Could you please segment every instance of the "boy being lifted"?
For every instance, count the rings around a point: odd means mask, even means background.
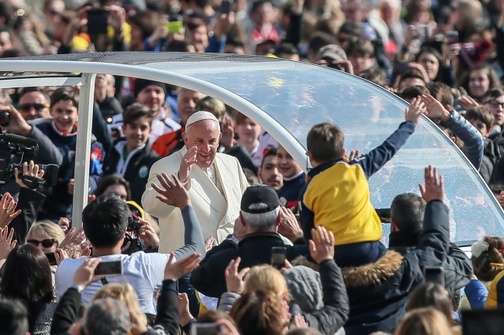
[[[380,219],[370,201],[370,191],[367,179],[385,165],[404,144],[408,138],[414,131],[420,117],[425,111],[425,104],[418,98],[413,100],[405,112],[405,121],[400,124],[397,130],[380,145],[367,154],[350,161],[345,157],[344,140],[344,134],[339,126],[326,122],[313,126],[307,137],[307,155],[313,168],[308,174],[308,182],[302,200],[301,224],[306,237],[311,228],[321,226],[334,233],[335,239],[335,259],[339,266],[356,266],[374,262],[386,252],[386,247],[379,241],[382,236],[382,228]]]

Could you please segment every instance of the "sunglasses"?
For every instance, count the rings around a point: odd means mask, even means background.
[[[19,110],[26,112],[30,111],[32,108],[39,112],[43,109],[46,108],[50,107],[49,106],[48,104],[34,103],[27,103],[19,105]]]
[[[40,244],[45,248],[49,248],[53,246],[56,241],[55,239],[45,239],[40,241],[38,240],[31,239],[26,242],[34,245],[38,247],[39,243]]]

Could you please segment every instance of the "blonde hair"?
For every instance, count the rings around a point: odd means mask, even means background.
[[[269,265],[260,265],[252,268],[249,272],[246,278],[244,292],[251,292],[259,290],[271,291],[284,300],[288,300],[289,296],[287,284],[285,279],[281,273],[276,269]]]
[[[122,301],[126,306],[130,314],[136,314],[139,318],[142,323],[146,325],[147,323],[147,318],[140,308],[137,295],[134,289],[131,285],[127,283],[123,284],[119,283],[109,283],[102,287],[93,297],[92,302],[96,300],[106,298],[108,297]]]
[[[65,237],[65,234],[59,225],[47,220],[42,220],[44,221],[39,221],[33,224],[30,228],[26,236],[27,241],[32,235],[36,234],[47,235],[51,238],[57,241],[59,246]]]
[[[481,17],[483,12],[482,6],[480,2],[475,0],[459,0],[457,3],[458,9],[459,21],[455,24],[457,28],[461,29],[470,26],[474,26]]]
[[[398,325],[393,335],[443,335],[452,334],[452,330],[443,314],[437,310],[429,307],[430,308],[420,308],[407,313],[404,318]]]

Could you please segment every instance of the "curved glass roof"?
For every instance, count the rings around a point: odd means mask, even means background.
[[[363,152],[367,152],[378,145],[390,135],[404,119],[404,111],[407,104],[396,96],[381,88],[354,76],[334,70],[303,63],[253,56],[165,53],[110,53],[106,54],[76,54],[29,58],[22,67],[17,60],[0,62],[0,78],[4,75],[16,77],[23,74],[22,68],[34,72],[39,68],[30,61],[37,58],[39,66],[50,72],[72,72],[78,70],[87,73],[108,73],[149,78],[199,90],[221,100],[246,114],[258,122],[288,149],[296,151],[293,155],[303,168],[306,163],[303,150],[306,136],[312,125],[325,121],[335,122],[341,126],[345,133],[345,149],[350,150],[359,149]],[[423,168],[429,164],[436,166],[445,177],[447,199],[453,215],[451,226],[451,240],[463,245],[487,235],[504,236],[503,212],[482,179],[458,148],[427,118],[423,117],[414,133],[406,144],[386,166],[370,178],[371,199],[375,208],[388,208],[396,194],[407,192],[418,193],[418,183],[423,181]],[[247,109],[250,105],[258,107],[272,118],[262,115],[260,110]]]

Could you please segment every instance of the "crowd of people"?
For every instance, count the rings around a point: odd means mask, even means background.
[[[36,87],[0,90],[0,113],[8,115],[2,130],[38,141],[39,151],[18,165],[1,189],[0,213],[0,334],[177,334],[205,328],[205,334],[398,334],[458,334],[469,331],[464,313],[503,306],[502,287],[504,280],[504,238],[489,235],[471,245],[471,258],[449,240],[449,208],[445,205],[444,180],[436,168],[428,165],[419,192],[398,194],[390,204],[391,231],[388,246],[381,243],[383,214],[375,212],[367,179],[384,166],[409,139],[422,115],[429,117],[458,145],[504,207],[504,99],[503,78],[504,2],[500,0],[403,0],[326,0],[184,1],[118,0],[5,0],[0,3],[0,58],[100,51],[201,52],[249,54],[308,62],[354,74],[382,86],[410,103],[403,122],[380,146],[366,153],[345,151],[343,129],[329,122],[313,125],[306,139],[307,154],[312,170],[305,172],[292,156],[253,120],[212,97],[196,91],[149,80],[97,74],[95,85],[89,178],[89,202],[78,225],[71,221],[79,98],[79,87]],[[434,282],[427,274],[428,269],[441,272]],[[103,266],[116,264],[111,272],[100,272]],[[46,166],[58,166],[57,173]]]

